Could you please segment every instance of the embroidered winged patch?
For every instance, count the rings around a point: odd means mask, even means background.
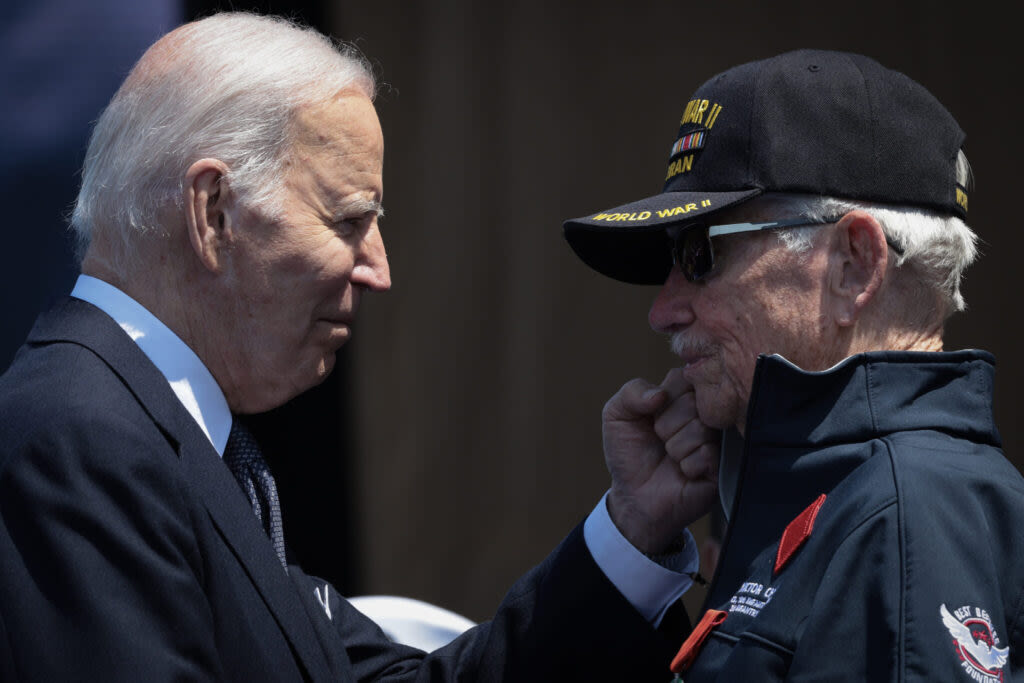
[[[974,680],[989,683],[1003,680],[1002,668],[1009,657],[1009,647],[997,647],[999,641],[988,614],[983,610],[966,606],[960,607],[952,614],[943,603],[940,607],[940,615],[943,623],[953,637],[955,647],[965,671]]]

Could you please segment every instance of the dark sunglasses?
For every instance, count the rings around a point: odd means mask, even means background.
[[[706,276],[714,269],[715,261],[712,238],[725,235],[776,229],[830,224],[840,221],[838,217],[833,219],[813,220],[802,218],[756,223],[742,223],[719,225],[710,225],[698,222],[684,225],[669,231],[673,264],[679,267],[685,278],[691,282],[697,282]],[[887,235],[887,244],[898,254],[902,254],[902,250],[890,241]]]

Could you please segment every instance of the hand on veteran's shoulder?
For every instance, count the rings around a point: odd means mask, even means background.
[[[681,368],[671,369],[659,386],[639,378],[629,381],[606,403],[603,413],[603,440],[606,463],[612,476],[612,485],[608,500],[609,514],[619,530],[636,548],[647,553],[662,553],[677,540],[683,529],[709,511],[717,493],[720,432],[706,426],[699,420],[692,386],[685,380]]]

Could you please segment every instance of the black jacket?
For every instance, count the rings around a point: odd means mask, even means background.
[[[714,629],[685,678],[687,683],[711,681],[1007,681],[1024,675],[1024,479],[1002,454],[992,415],[993,358],[982,351],[947,353],[878,352],[856,356],[827,372],[805,373],[778,357],[759,358],[749,407],[745,443],[721,561],[705,606],[728,613],[725,621]],[[824,494],[824,503],[791,524]]]

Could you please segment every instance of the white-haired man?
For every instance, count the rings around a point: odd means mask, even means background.
[[[494,618],[432,655],[394,644],[327,585],[288,561],[274,482],[253,439],[234,416],[273,408],[321,381],[331,371],[335,351],[348,339],[362,293],[387,291],[391,280],[380,231],[383,138],[372,102],[374,82],[362,59],[318,34],[279,20],[243,14],[224,14],[182,26],[147,50],[98,122],[89,149],[73,223],[82,244],[82,273],[70,297],[41,318],[0,384],[0,680],[175,680],[614,680],[661,675],[672,645],[655,630],[668,607],[688,586],[693,542],[655,563],[640,551],[665,551],[670,544],[651,545],[647,536],[679,539],[677,512],[651,524],[651,515],[679,496],[675,478],[665,474],[664,500],[654,499],[635,520],[618,518],[603,503],[546,561],[515,585]],[[681,436],[674,458],[701,444]],[[624,455],[619,477],[638,464]],[[632,491],[627,478],[615,490]]]
[[[680,461],[680,477],[691,482],[693,495],[680,500],[694,519],[711,505],[714,482],[729,520],[727,535],[701,618],[671,665],[687,681],[1001,681],[1024,672],[1024,479],[1003,456],[992,416],[993,359],[983,351],[942,352],[944,321],[965,305],[958,289],[963,269],[975,258],[975,237],[965,224],[971,177],[962,148],[964,135],[949,113],[920,85],[864,56],[805,50],[735,67],[706,81],[686,105],[661,195],[565,223],[566,236],[579,257],[598,271],[623,281],[662,286],[648,314],[652,328],[667,335],[681,363],[659,387],[633,379],[610,400],[605,412],[605,442],[640,445],[654,460],[682,434],[722,430],[720,458],[715,437]],[[659,402],[666,394],[690,397],[689,425],[679,428],[680,400],[667,433]],[[633,501],[612,489],[609,506],[626,516]]]

